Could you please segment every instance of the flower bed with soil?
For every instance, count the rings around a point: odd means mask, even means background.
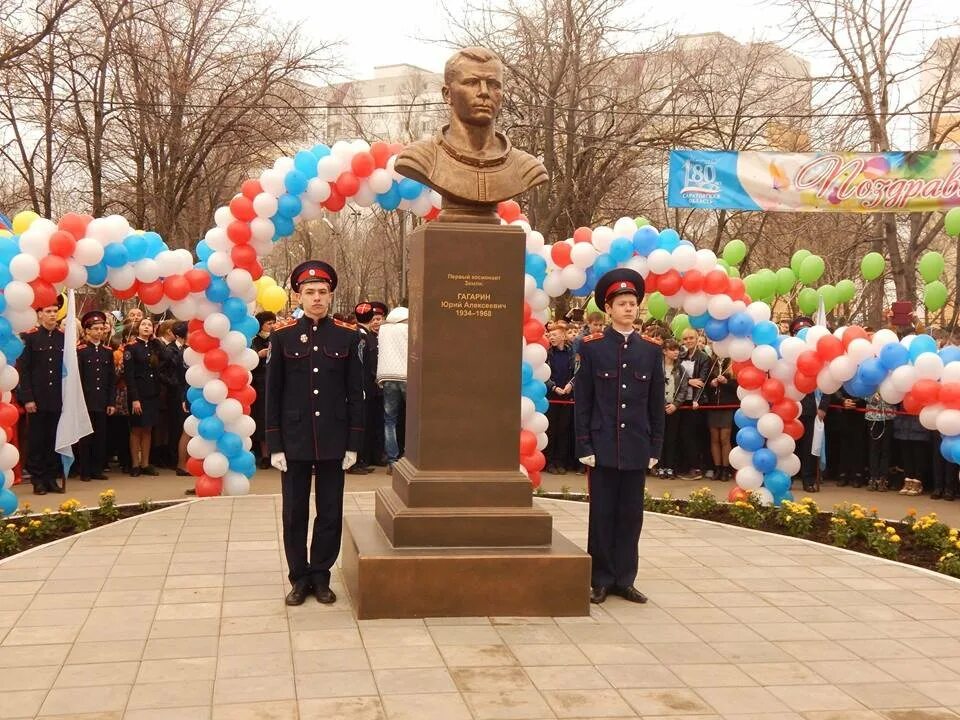
[[[16,515],[0,519],[0,560],[26,550],[94,528],[109,524],[116,521],[142,514],[183,501],[179,500],[156,502],[145,500],[136,505],[115,505],[115,490],[110,489],[100,493],[98,508],[85,508],[75,499],[64,500],[56,511],[46,507],[39,513],[34,513],[29,503],[23,503]]]

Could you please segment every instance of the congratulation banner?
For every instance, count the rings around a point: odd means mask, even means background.
[[[678,208],[723,209],[763,211],[905,212],[941,211],[960,206],[960,151],[861,153],[797,153],[676,150],[670,152],[668,206]]]

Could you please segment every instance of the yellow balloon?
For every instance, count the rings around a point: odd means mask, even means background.
[[[4,229],[0,229],[0,237],[11,237],[14,235],[9,231]]]
[[[287,301],[287,293],[281,288],[275,285],[264,289],[260,303],[265,310],[272,312],[277,312],[283,308]]]
[[[276,280],[268,275],[263,275],[259,280],[263,287],[268,287],[277,286]]]
[[[39,218],[38,214],[32,211],[21,211],[14,216],[12,224],[12,228],[15,234],[21,234],[26,231],[35,220]]]

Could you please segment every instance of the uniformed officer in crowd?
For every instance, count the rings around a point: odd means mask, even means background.
[[[360,336],[360,353],[363,366],[364,392],[364,436],[357,464],[348,471],[352,474],[366,474],[374,471],[373,465],[382,464],[384,452],[384,415],[383,392],[376,380],[379,350],[378,343],[378,333],[388,309],[383,302],[360,302],[355,308],[355,312]]]
[[[115,413],[116,375],[112,350],[104,343],[110,334],[106,314],[97,309],[84,314],[80,320],[85,333],[85,341],[78,345],[77,354],[81,384],[93,432],[79,440],[77,451],[77,466],[81,481],[88,481],[92,479],[105,480],[104,470],[106,465],[107,439],[107,417]]]
[[[655,465],[662,449],[665,420],[664,407],[664,375],[660,348],[641,337],[633,328],[645,290],[643,279],[637,271],[621,268],[605,273],[596,284],[595,297],[604,304],[612,323],[602,332],[586,336],[580,350],[580,365],[576,378],[575,416],[577,451],[580,461],[591,469],[589,473],[590,500],[588,534],[588,551],[592,559],[591,602],[602,603],[610,592],[632,602],[646,603],[647,597],[633,586],[638,570],[638,543],[643,521],[645,477],[647,470]]]
[[[283,540],[292,589],[285,598],[288,605],[301,605],[311,590],[319,602],[329,604],[337,599],[330,587],[330,571],[340,551],[345,471],[355,464],[362,440],[363,380],[357,328],[329,316],[337,281],[335,269],[322,261],[310,260],[298,265],[291,274],[290,286],[298,294],[303,313],[300,318],[275,327],[270,339],[266,384],[266,436],[273,466],[281,471]],[[309,559],[306,546],[312,476],[316,475],[315,516]]]
[[[17,363],[20,379],[17,391],[19,400],[29,417],[28,434],[28,449],[26,467],[32,478],[33,492],[41,496],[49,492],[64,493],[65,489],[56,481],[62,474],[62,464],[55,448],[57,427],[62,409],[62,370],[64,343],[64,335],[58,326],[57,314],[64,302],[61,295],[54,304],[37,309],[39,325],[23,334],[24,350]]]
[[[815,423],[816,419],[824,420],[829,406],[830,395],[823,394],[818,402],[814,393],[807,393],[801,401],[801,411],[800,420],[804,429],[804,433],[797,445],[797,454],[801,462],[800,478],[804,492],[812,493],[819,491],[819,483],[817,477],[818,457],[812,454],[812,446]],[[798,316],[791,321],[789,325],[790,336],[795,336],[804,328],[812,327],[814,323],[810,317]]]
[[[265,434],[265,394],[266,372],[266,358],[269,346],[269,339],[277,319],[275,313],[268,311],[261,311],[255,316],[260,328],[258,334],[252,339],[251,347],[258,355],[259,361],[258,366],[251,371],[252,377],[252,387],[257,394],[250,412],[257,426],[251,439],[254,443],[254,453],[259,457],[258,464],[261,469],[269,468],[269,452],[266,445]]]

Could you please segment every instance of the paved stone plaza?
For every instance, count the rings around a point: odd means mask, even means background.
[[[960,716],[960,583],[913,568],[787,538],[673,517],[649,516],[641,543],[641,587],[652,601],[640,607],[612,597],[588,618],[554,619],[498,618],[356,621],[338,576],[333,584],[341,599],[331,608],[313,602],[287,609],[277,497],[251,496],[196,501],[93,531],[0,563],[0,718],[152,719],[339,718],[346,720],[486,720],[619,717],[766,720],[938,720]],[[586,536],[586,505],[539,500],[554,516],[557,529],[582,546]],[[372,492],[347,496],[347,512],[373,512]]]

